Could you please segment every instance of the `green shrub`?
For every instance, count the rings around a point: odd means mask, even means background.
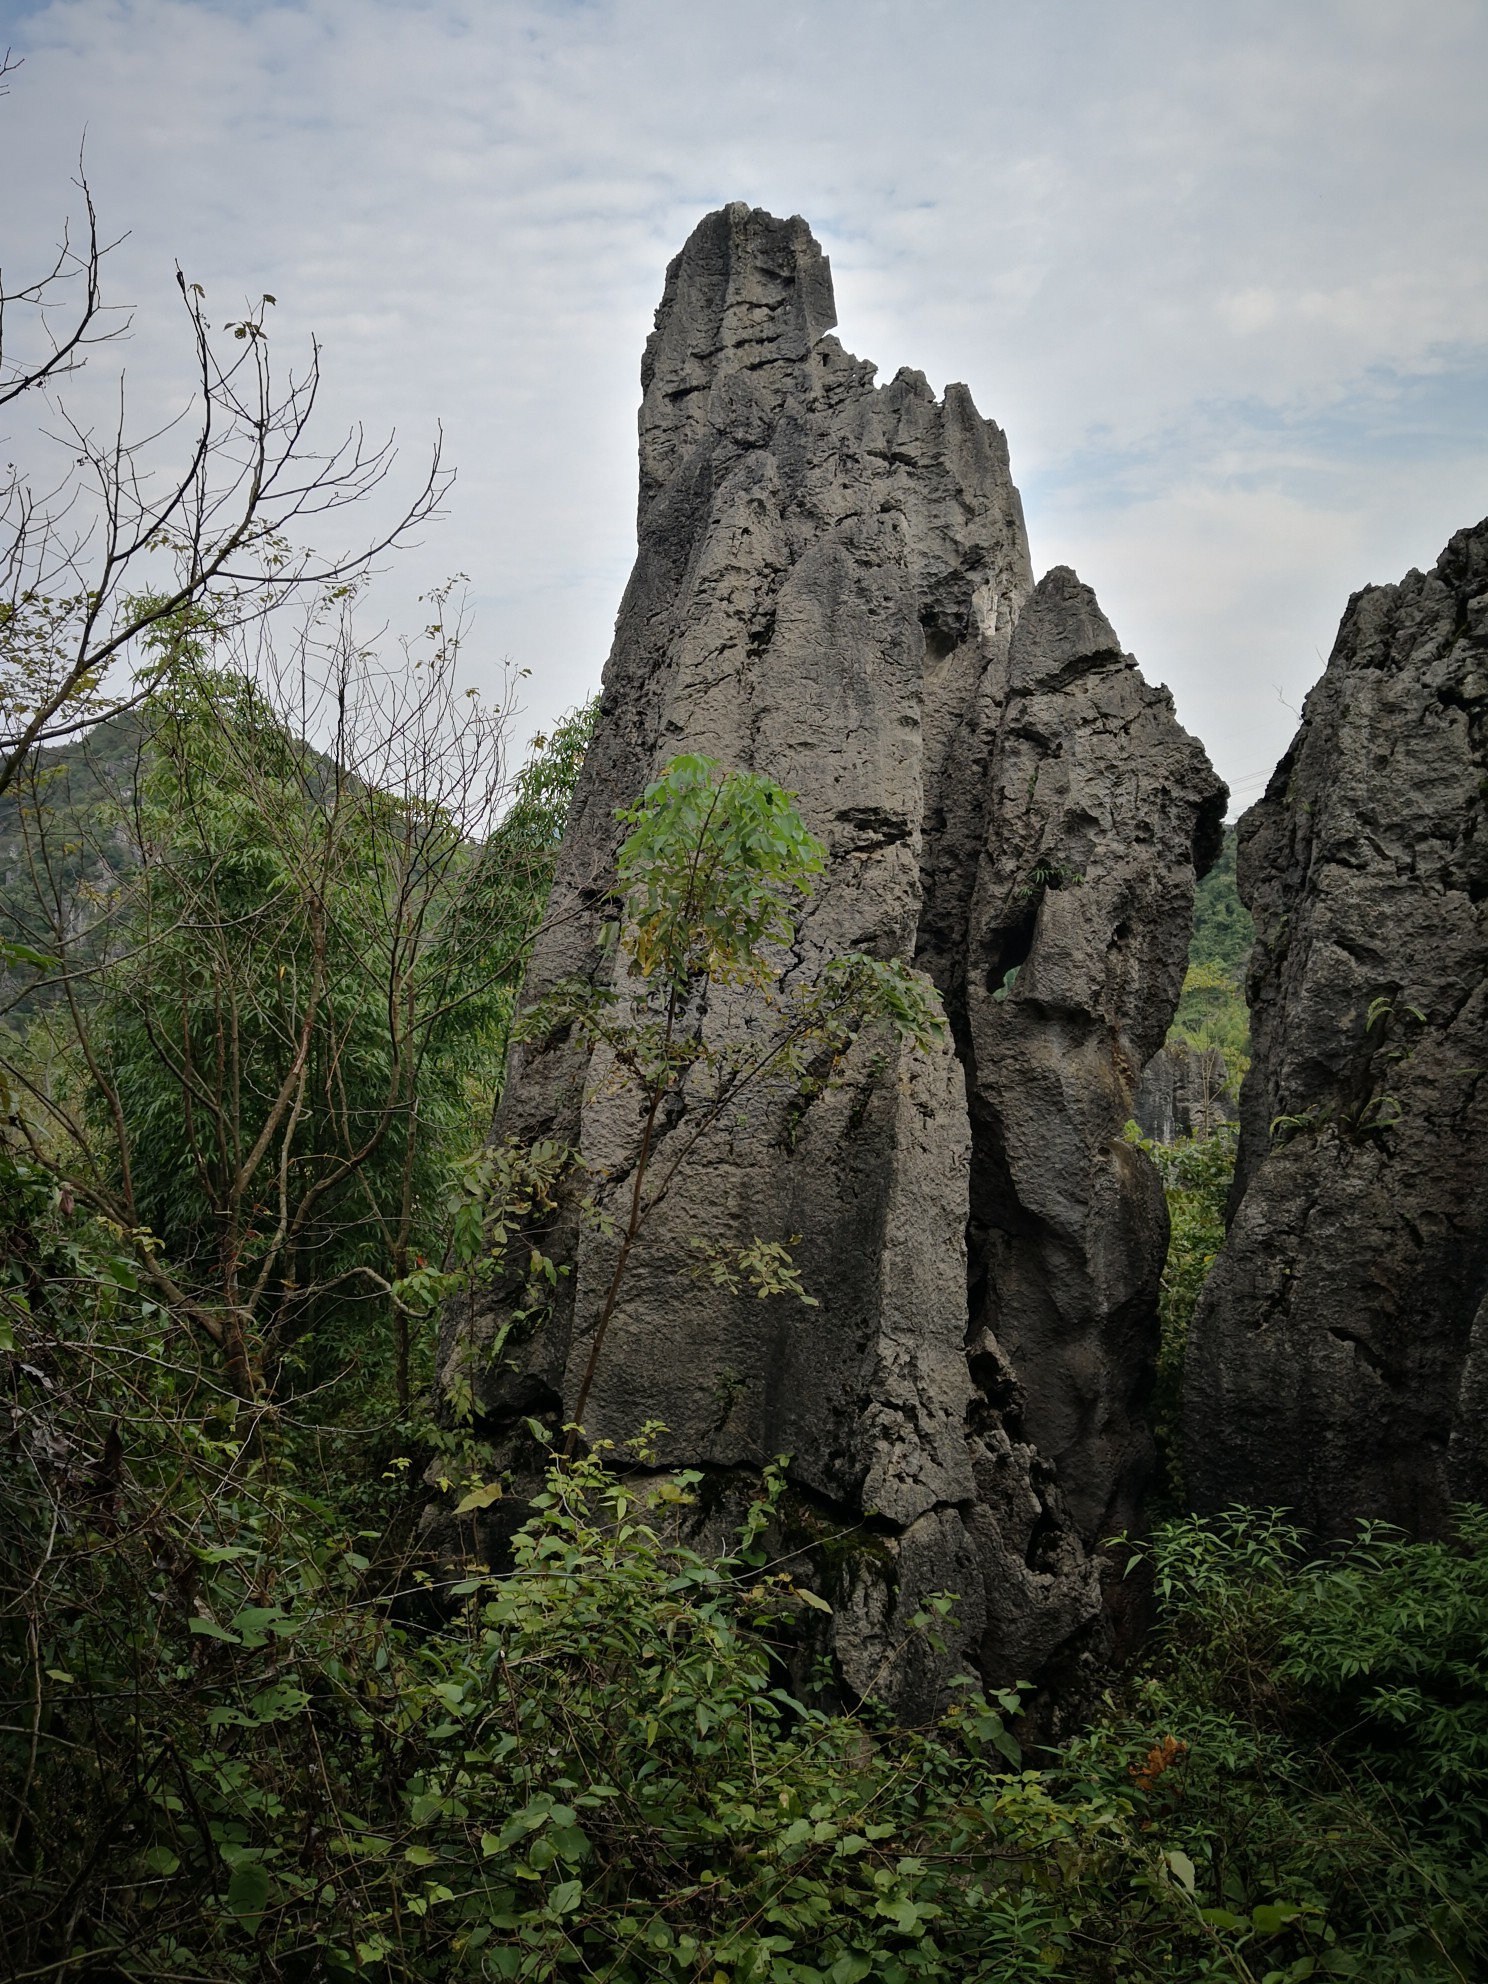
[[[1308,1562],[1299,1533],[1277,1513],[1235,1511],[1211,1520],[1188,1518],[1160,1527],[1150,1550],[1166,1627],[1145,1673],[1128,1690],[1127,1715],[1073,1747],[1094,1785],[1123,1768],[1145,1785],[1153,1827],[1191,1862],[1203,1916],[1234,1941],[1257,1978],[1355,1977],[1377,1984],[1466,1984],[1488,1965],[1488,1929],[1481,1903],[1488,1853],[1488,1513],[1466,1509],[1453,1543],[1414,1543],[1374,1525],[1331,1555]],[[1173,1743],[1161,1756],[1150,1744],[1154,1728]]]
[[[772,1482],[730,1555],[701,1556],[682,1542],[693,1479],[644,1476],[644,1489],[607,1470],[602,1456],[555,1464],[505,1576],[474,1569],[440,1592],[386,1540],[403,1488],[394,1479],[377,1530],[347,1520],[368,1489],[354,1464],[311,1484],[312,1442],[266,1406],[245,1436],[241,1401],[216,1380],[190,1327],[141,1293],[129,1250],[35,1167],[3,1158],[0,1292],[7,1328],[3,1432],[13,1454],[0,1537],[0,1786],[0,1923],[18,1971],[70,1966],[78,1977],[730,1979],[730,1983],[1168,1975],[1212,1941],[1160,1848],[1133,1827],[1130,1786],[1058,1796],[1042,1772],[1015,1768],[1014,1693],[988,1703],[969,1688],[937,1728],[894,1731],[879,1714],[829,1715],[790,1699],[771,1642],[805,1597],[767,1556]]]

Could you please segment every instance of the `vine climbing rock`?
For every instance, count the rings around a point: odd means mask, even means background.
[[[737,1509],[773,1455],[792,1456],[780,1532],[832,1608],[830,1648],[845,1687],[921,1713],[969,1666],[995,1684],[1084,1671],[1107,1639],[1097,1548],[1106,1522],[1135,1514],[1148,1461],[1138,1410],[1154,1357],[1156,1284],[1166,1230],[1155,1176],[1121,1135],[1140,1065],[1160,1043],[1180,988],[1195,872],[1215,849],[1224,793],[1161,691],[1148,689],[1072,572],[1034,580],[1004,436],[954,384],[940,399],[908,369],[884,386],[836,340],[830,268],[805,224],[735,205],[704,218],[672,265],[642,365],[638,549],[524,1002],[566,978],[607,978],[620,808],[682,750],[768,775],[792,793],[828,856],[784,969],[787,987],[844,950],[917,966],[934,982],[951,1025],[929,1053],[864,1037],[809,1105],[767,1086],[691,1151],[635,1249],[596,1369],[585,1435],[619,1441],[660,1420],[655,1466],[703,1470],[702,1512]],[[570,1036],[514,1048],[493,1137],[576,1147],[588,1171],[562,1188],[543,1245],[564,1272],[534,1326],[530,1291],[504,1283],[450,1305],[440,1347],[446,1394],[473,1395],[479,1423],[520,1485],[540,1464],[527,1424],[569,1419],[615,1260],[616,1233],[584,1215],[583,1192],[627,1172],[638,1136],[635,1096]],[[817,1306],[734,1293],[696,1276],[697,1243],[726,1249],[796,1234],[795,1265]],[[909,1621],[939,1591],[960,1601],[943,1654],[912,1638]],[[1016,999],[989,1006],[988,959],[1015,940],[1028,956]],[[721,1039],[748,1034],[748,998],[711,996],[705,1023]],[[482,1518],[481,1547],[495,1551],[513,1497]]]
[[[1355,595],[1292,746],[1239,830],[1238,882],[1257,924],[1250,974],[1254,1059],[1241,1096],[1242,1135],[1230,1231],[1191,1328],[1185,1407],[1186,1476],[1202,1510],[1239,1502],[1287,1507],[1317,1536],[1349,1535],[1359,1518],[1383,1518],[1425,1537],[1443,1531],[1454,1499],[1488,1500],[1488,532],[1488,521],[1454,536],[1432,571]]]

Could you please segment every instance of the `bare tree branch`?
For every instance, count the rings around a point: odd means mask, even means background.
[[[204,292],[176,270],[191,343],[192,396],[184,412],[157,432],[130,433],[120,374],[117,413],[106,432],[75,416],[53,391],[99,345],[123,335],[129,323],[106,325],[99,270],[104,255],[93,198],[80,164],[78,182],[86,213],[85,242],[75,248],[68,232],[46,272],[8,291],[0,274],[0,406],[37,394],[54,423],[34,437],[53,467],[17,468],[0,487],[0,795],[10,789],[29,750],[84,729],[103,714],[137,708],[170,647],[209,626],[219,634],[271,613],[295,595],[355,584],[381,555],[437,514],[452,481],[437,437],[421,480],[390,522],[352,549],[324,549],[317,541],[341,510],[370,498],[386,480],[395,460],[393,437],[375,446],[358,426],[327,451],[314,438],[321,354],[313,341],[305,374],[275,377],[266,320],[273,296],[213,330],[203,314]],[[16,356],[7,344],[17,311],[38,327],[35,350]],[[185,436],[174,470],[164,470],[161,451],[174,446],[177,429]],[[155,553],[169,561],[164,584],[155,575]]]

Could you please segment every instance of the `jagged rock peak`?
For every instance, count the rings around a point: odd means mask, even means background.
[[[884,386],[834,338],[830,271],[807,226],[736,205],[704,218],[672,266],[643,365],[637,557],[604,673],[601,720],[578,786],[524,1000],[574,972],[604,978],[614,961],[600,939],[621,831],[614,814],[683,749],[771,775],[794,794],[829,857],[800,929],[796,972],[847,949],[921,965],[944,994],[954,1042],[923,1054],[864,1039],[810,1106],[767,1088],[695,1148],[632,1257],[585,1414],[590,1435],[621,1439],[660,1419],[660,1464],[706,1469],[714,1511],[736,1506],[771,1455],[789,1452],[797,1538],[834,1534],[843,1546],[798,1556],[834,1605],[831,1648],[844,1686],[922,1713],[958,1667],[1000,1682],[1086,1671],[1107,1634],[1093,1542],[1100,1512],[1136,1505],[1147,1451],[1130,1418],[1153,1357],[1161,1194],[1134,1151],[1111,1159],[1145,1043],[1162,1038],[1180,982],[1197,852],[1216,783],[1161,691],[1149,690],[1073,574],[1050,573],[1036,594],[1004,436],[957,386],[940,400],[909,370]],[[511,1332],[493,1365],[482,1354],[530,1298],[501,1286],[448,1317],[440,1356],[448,1382],[472,1375],[483,1429],[522,1481],[533,1463],[524,1418],[568,1419],[615,1259],[614,1229],[585,1218],[578,1184],[565,1188],[546,1246],[567,1268],[541,1329]],[[633,1093],[567,1038],[514,1051],[493,1134],[577,1146],[596,1180],[628,1176],[638,1127]],[[1051,1300],[1079,1343],[1080,1405],[1057,1428],[1082,1507],[1072,1514],[1054,1457],[1031,1430],[1049,1385],[1003,1355],[998,1310],[1021,1233],[1044,1230],[1019,1285],[1034,1291],[1059,1246],[1096,1266]],[[1016,1008],[1019,1051],[1044,1071],[1036,1107],[1013,1106],[976,1046],[975,973],[997,918],[1016,925],[1049,986],[1077,952],[1091,982]],[[697,1241],[729,1248],[790,1233],[813,1310],[732,1293],[694,1277]],[[884,1661],[927,1595],[949,1589],[963,1601],[947,1664]],[[1019,1166],[1071,1167],[1046,1185],[1059,1216],[1027,1212],[1023,1171],[990,1211],[979,1179],[1006,1122]],[[1087,944],[1057,908],[1047,865],[1080,861],[1095,922]],[[747,1034],[749,1015],[716,989],[698,1023],[720,1044]],[[995,1272],[984,1258],[995,1220],[1006,1223]],[[968,1328],[968,1220],[978,1315]],[[515,1496],[485,1530],[493,1549]]]
[[[1318,1536],[1348,1535],[1359,1518],[1381,1517],[1422,1535],[1443,1531],[1454,1499],[1488,1499],[1488,671],[1488,520],[1453,537],[1434,568],[1352,598],[1324,674],[1307,699],[1300,729],[1260,801],[1240,822],[1236,877],[1257,926],[1249,979],[1254,1054],[1241,1099],[1242,1137],[1230,1231],[1191,1328],[1186,1383],[1186,1470],[1201,1509],[1237,1502],[1287,1507]]]
[[[967,930],[965,995],[976,1163],[971,1188],[972,1327],[991,1327],[1020,1379],[1024,1433],[1055,1466],[1073,1519],[1089,1547],[1138,1521],[1153,1458],[1143,1414],[1156,1349],[1153,1322],[1169,1231],[1160,1182],[1151,1164],[1123,1138],[1141,1070],[1161,1046],[1184,981],[1195,883],[1219,854],[1226,794],[1200,745],[1177,725],[1167,690],[1148,685],[1077,574],[1061,566],[1044,575],[1024,609],[1011,641],[1008,690],[988,764],[982,851]]]
[[[739,201],[705,217],[668,267],[664,291],[641,364],[641,509],[665,482],[674,467],[713,426],[745,428],[778,414],[818,341],[837,321],[829,262],[800,216],[783,221]]]
[[[1069,566],[1054,566],[1045,573],[1020,624],[1010,686],[1014,691],[1028,693],[1059,688],[1082,674],[1109,667],[1132,668],[1136,663],[1122,651],[1120,642],[1091,590]]]

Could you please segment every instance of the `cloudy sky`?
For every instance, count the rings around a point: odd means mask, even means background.
[[[409,621],[419,588],[459,569],[471,580],[475,666],[493,676],[503,656],[529,669],[528,713],[542,721],[596,683],[633,549],[636,369],[666,264],[702,213],[733,198],[808,218],[833,260],[842,342],[890,376],[902,363],[967,385],[1008,432],[1038,568],[1075,564],[1151,677],[1165,680],[1243,803],[1260,790],[1353,589],[1432,562],[1451,531],[1488,514],[1488,6],[1481,0],[462,0],[49,0],[0,0],[0,40],[25,59],[0,110],[0,263],[15,272],[57,236],[81,139],[104,225],[130,234],[113,259],[112,294],[137,310],[126,358],[135,405],[153,414],[186,380],[174,263],[221,309],[273,291],[275,348],[286,360],[319,335],[328,379],[325,421],[397,429],[408,479],[440,421],[459,477],[446,518],[384,583],[387,616]]]

